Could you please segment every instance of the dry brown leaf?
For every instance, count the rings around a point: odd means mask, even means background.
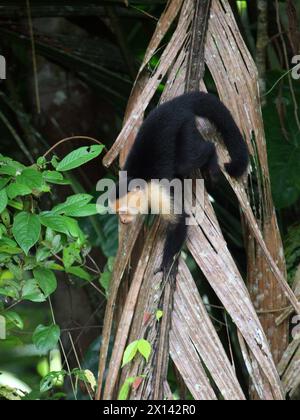
[[[236,377],[234,369],[229,360],[200,296],[194,281],[185,263],[181,260],[177,281],[177,289],[174,298],[174,309],[171,342],[171,355],[186,384],[195,398],[200,396],[204,390],[212,392],[208,387],[207,382],[209,383],[207,376],[203,377],[196,377],[196,382],[187,376],[185,370],[191,371],[196,365],[202,370],[202,362],[210,374],[220,393],[225,400],[245,400],[244,394]],[[193,359],[189,358],[194,352]],[[181,350],[177,343],[181,344]],[[187,351],[187,357],[183,351]],[[190,367],[185,366],[190,363]]]

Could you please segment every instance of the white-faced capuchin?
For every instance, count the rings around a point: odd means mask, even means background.
[[[123,180],[117,185],[116,200],[110,197],[110,207],[119,214],[121,222],[125,224],[130,223],[134,220],[137,214],[145,214],[151,199],[151,206],[159,209],[168,204],[172,210],[173,195],[162,190],[154,180],[171,180],[178,179],[183,180],[189,177],[194,170],[200,169],[207,171],[214,180],[220,174],[220,170],[215,144],[204,140],[197,128],[196,121],[196,116],[203,117],[213,123],[222,136],[229,153],[231,161],[224,166],[230,176],[237,178],[242,176],[247,170],[249,162],[249,155],[247,146],[230,112],[222,102],[214,95],[201,92],[196,92],[183,95],[163,104],[150,113],[142,125],[122,171],[127,171],[126,185],[122,185]],[[168,226],[161,270],[167,272],[172,268],[175,256],[179,253],[186,239],[187,234],[186,213],[176,215],[170,210],[169,214],[165,212],[161,216],[168,221]],[[145,187],[129,189],[129,184],[136,179],[142,179],[145,183]]]

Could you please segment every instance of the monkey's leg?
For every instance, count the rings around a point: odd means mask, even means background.
[[[186,221],[187,215],[184,211],[183,214],[178,216],[178,219],[176,223],[170,223],[167,228],[166,239],[164,249],[162,264],[160,269],[156,273],[163,271],[167,274],[175,267],[175,260],[182,248],[185,242],[187,235],[187,231],[188,227]]]
[[[202,168],[204,173],[207,172],[212,180],[213,181],[218,179],[218,178],[221,174],[221,169],[219,165],[217,153],[215,148],[215,150],[214,152],[206,164]]]
[[[219,171],[219,167],[218,162],[215,145],[212,143],[204,140],[199,131],[194,120],[188,120],[183,126],[179,135],[178,141],[177,160],[177,168],[176,168],[178,176],[186,177],[186,176],[190,175],[193,170],[205,168],[209,170],[213,175]]]

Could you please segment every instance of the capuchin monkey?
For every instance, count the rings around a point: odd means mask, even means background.
[[[116,187],[116,194],[111,194],[109,204],[112,210],[119,214],[120,219],[123,224],[133,223],[137,214],[146,214],[150,206],[167,221],[167,231],[162,263],[160,271],[169,272],[173,267],[175,258],[179,253],[186,239],[187,233],[186,213],[183,209],[181,214],[174,214],[174,197],[161,186],[157,181],[178,179],[182,181],[190,176],[193,171],[198,169],[205,170],[213,179],[217,179],[221,171],[219,165],[215,145],[211,142],[205,141],[197,128],[196,121],[196,116],[208,119],[221,134],[232,161],[224,165],[228,174],[235,178],[241,177],[247,170],[249,162],[249,155],[247,146],[230,112],[222,102],[214,95],[201,92],[195,92],[180,96],[158,107],[150,113],[141,127],[122,171],[127,171],[127,179],[119,182]],[[130,186],[136,178],[144,181],[144,186]]]

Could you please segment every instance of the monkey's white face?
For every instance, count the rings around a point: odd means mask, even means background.
[[[135,219],[137,215],[142,214],[146,214],[148,207],[148,200],[144,190],[140,189],[136,189],[130,192],[125,196],[118,199],[117,201],[109,203],[110,207],[113,211],[119,215],[120,220],[122,224],[128,224],[132,223]]]

